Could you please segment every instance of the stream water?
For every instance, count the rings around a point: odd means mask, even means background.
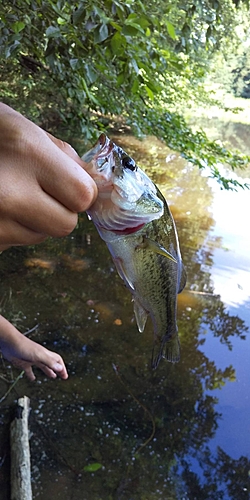
[[[33,498],[39,500],[51,498],[63,500],[196,500],[248,500],[250,495],[250,372],[249,368],[250,346],[250,241],[248,223],[250,208],[250,192],[222,192],[217,184],[152,137],[141,142],[129,136],[114,137],[138,162],[158,185],[170,204],[177,226],[183,259],[187,270],[188,283],[178,299],[178,323],[181,345],[181,361],[175,365],[162,361],[156,371],[150,371],[150,360],[153,341],[152,326],[149,320],[144,334],[139,334],[134,319],[130,295],[117,274],[105,245],[100,239],[93,225],[83,214],[75,231],[68,237],[60,240],[50,240],[34,248],[13,248],[3,253],[0,260],[0,282],[1,312],[23,332],[33,328],[30,337],[62,355],[67,365],[70,377],[67,381],[49,380],[37,369],[34,384],[22,377],[8,395],[3,397],[20,372],[3,361],[0,367],[0,484],[2,500],[9,499],[9,450],[8,435],[13,406],[17,398],[25,394],[32,400],[30,418]]]

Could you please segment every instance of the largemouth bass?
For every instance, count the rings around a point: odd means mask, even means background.
[[[166,201],[160,191],[129,155],[103,134],[102,134],[93,148],[82,157],[86,165],[86,170],[95,181],[98,188],[98,198],[87,212],[94,223],[102,239],[106,242],[118,272],[133,296],[135,318],[140,332],[144,330],[148,315],[151,317],[154,330],[154,345],[151,366],[155,369],[162,357],[171,362],[179,362],[180,354],[180,348],[176,321],[177,307],[177,294],[181,292],[186,282],[186,275],[181,257],[175,223]]]

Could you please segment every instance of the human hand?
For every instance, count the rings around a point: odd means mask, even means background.
[[[0,251],[14,245],[26,245],[39,243],[48,236],[59,237],[69,234],[74,228],[77,222],[77,213],[85,210],[94,202],[97,195],[97,188],[95,183],[84,169],[84,163],[70,145],[52,136],[6,105],[0,103]]]
[[[32,367],[33,365],[39,368],[50,378],[56,378],[57,375],[63,379],[67,379],[68,377],[67,371],[63,360],[60,355],[47,349],[26,337],[22,334],[10,323],[0,315],[0,348],[4,357],[16,366],[22,370],[24,370],[29,380],[34,381],[36,377],[35,376]]]

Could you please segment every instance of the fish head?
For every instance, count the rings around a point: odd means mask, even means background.
[[[127,228],[132,228],[162,217],[164,208],[162,200],[157,195],[157,190],[155,185],[142,170],[138,167],[133,159],[120,147],[102,133],[97,142],[91,150],[85,154],[82,158],[86,165],[85,169],[97,184],[98,190],[98,198],[88,212],[94,223],[98,224],[105,229],[112,230],[123,230]]]

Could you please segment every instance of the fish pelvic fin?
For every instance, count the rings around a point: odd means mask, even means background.
[[[180,344],[178,334],[176,333],[170,340],[166,340],[166,337],[162,339],[161,343],[159,348],[156,343],[152,351],[152,355],[151,364],[152,369],[156,369],[158,367],[159,363],[162,358],[165,359],[170,362],[174,363],[179,362],[180,358]]]
[[[117,271],[122,280],[124,281],[126,285],[130,290],[132,293],[135,289],[133,282],[130,279],[127,272],[126,271],[123,260],[119,258],[113,258],[113,260],[116,266]]]

